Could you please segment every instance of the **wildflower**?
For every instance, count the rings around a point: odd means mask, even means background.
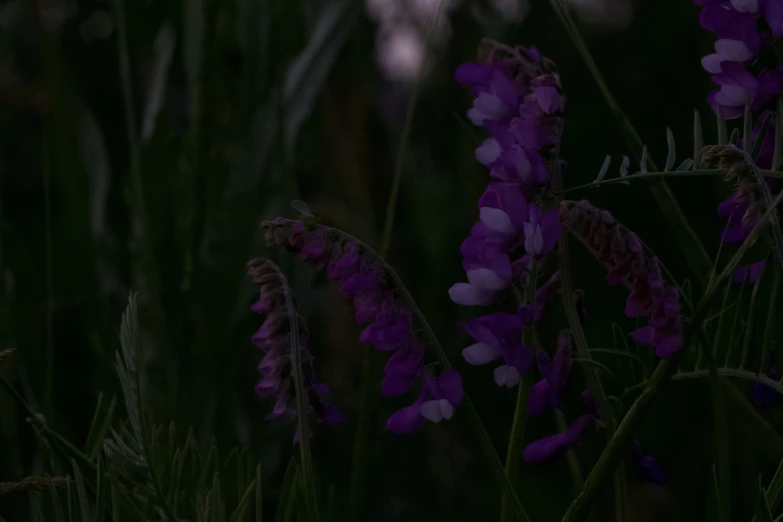
[[[424,382],[420,396],[409,406],[401,409],[392,414],[387,422],[387,429],[396,434],[402,434],[409,433],[419,428],[428,420],[435,423],[450,419],[453,415],[455,410],[461,403],[464,395],[461,376],[455,371],[450,369],[443,372],[436,378],[429,371],[425,371]]]
[[[643,453],[641,445],[638,440],[635,439],[631,455],[632,459],[637,471],[645,481],[658,485],[665,485],[667,480],[667,476],[662,464],[654,458]]]
[[[577,443],[588,429],[595,425],[595,418],[591,415],[586,414],[581,416],[563,432],[537,440],[526,446],[523,452],[523,457],[526,462],[531,463],[541,462],[547,460],[556,454],[571,447]]]
[[[539,416],[547,411],[561,407],[561,400],[571,368],[571,355],[572,349],[570,332],[562,331],[559,335],[557,348],[554,356],[551,360],[544,350],[536,350],[536,356],[537,362],[542,378],[535,384],[531,388],[528,400],[527,417],[531,418]]]
[[[258,368],[262,378],[255,388],[258,396],[278,399],[267,419],[287,418],[291,419],[296,418],[297,414],[293,364],[295,360],[292,350],[296,350],[304,381],[302,385],[307,394],[308,414],[312,414],[319,422],[333,423],[342,421],[342,417],[338,410],[328,402],[329,388],[325,385],[317,381],[313,364],[313,357],[307,349],[308,333],[304,320],[296,311],[288,309],[287,300],[294,301],[293,296],[282,273],[270,260],[256,259],[248,264],[248,272],[253,282],[259,286],[259,300],[250,308],[254,313],[267,315],[264,322],[252,338],[253,343],[260,348],[264,354]],[[297,332],[298,346],[291,346],[292,332]]]
[[[752,388],[752,398],[754,403],[759,406],[764,406],[773,404],[779,400],[779,393],[771,387],[759,381],[754,381]],[[779,381],[781,377],[776,368],[772,367],[766,374],[767,378],[777,381]]]
[[[564,202],[561,206],[561,220],[588,249],[610,269],[606,281],[611,284],[630,283],[631,292],[626,302],[625,314],[629,317],[650,316],[650,326],[640,328],[633,334],[636,342],[655,348],[657,355],[664,358],[682,348],[683,320],[679,313],[679,290],[677,286],[665,286],[658,259],[646,257],[637,237],[614,220],[610,213],[595,208],[587,201],[575,202]]]
[[[313,264],[317,270],[325,270],[328,278],[338,283],[340,295],[352,299],[356,310],[355,319],[357,323],[366,325],[359,337],[360,341],[389,354],[381,387],[382,394],[389,396],[400,396],[419,382],[422,386],[420,400],[415,405],[396,413],[389,420],[387,427],[395,433],[405,433],[423,424],[423,418],[436,422],[450,418],[461,402],[461,377],[451,369],[436,378],[431,371],[424,368],[425,345],[414,329],[412,308],[401,298],[394,284],[390,282],[384,265],[381,260],[365,252],[357,242],[345,239],[331,229],[308,223],[277,218],[262,223],[267,243],[283,246],[299,254],[300,258]],[[511,279],[511,264],[507,256],[488,243],[466,260],[471,290],[477,295],[484,293],[490,294]],[[280,326],[273,321],[263,329],[263,337]],[[268,363],[272,373],[281,372],[271,359]],[[278,384],[273,379],[264,387],[277,389]]]
[[[751,231],[758,223],[765,209],[763,191],[758,181],[758,177],[749,157],[738,148],[732,145],[705,147],[703,151],[704,164],[709,167],[725,169],[726,179],[735,181],[736,190],[718,206],[717,211],[719,216],[727,219],[727,224],[722,233],[722,240],[727,243],[743,243],[749,236]],[[774,147],[774,129],[769,129],[761,145],[756,162],[757,168],[767,168],[771,166]],[[752,264],[738,267],[734,274],[733,280],[739,284],[746,281],[753,283],[758,279],[766,262],[762,260]],[[763,117],[756,122],[752,134],[754,141],[761,131],[761,125],[765,118]],[[775,189],[776,179],[766,176],[764,180],[769,190]],[[766,118],[772,118],[772,113],[766,113]]]
[[[462,355],[469,364],[476,365],[483,365],[498,359],[504,359],[504,364],[496,368],[494,372],[495,380],[499,386],[514,387],[518,384],[521,376],[527,372],[533,357],[533,348],[522,345],[522,338],[525,326],[533,319],[533,311],[531,306],[522,306],[517,314],[510,314],[501,312],[470,320],[466,323],[461,325],[476,342],[463,350]]]
[[[703,6],[699,21],[703,27],[714,32],[718,39],[715,43],[715,53],[705,56],[702,60],[703,69],[713,74],[712,79],[720,88],[709,94],[707,100],[716,112],[728,119],[742,117],[747,105],[755,112],[779,94],[783,78],[783,68],[763,69],[757,74],[751,73],[748,68],[770,44],[764,27],[760,33],[758,20],[764,18],[773,36],[779,38],[783,35],[783,9],[779,1],[737,0],[696,0],[697,4]]]

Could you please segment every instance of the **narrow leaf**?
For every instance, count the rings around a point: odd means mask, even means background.
[[[693,153],[694,169],[699,169],[701,162],[701,151],[703,147],[703,135],[702,124],[699,112],[694,109],[694,151]]]
[[[286,74],[283,91],[283,101],[286,108],[285,129],[286,147],[292,148],[300,126],[310,114],[313,105],[341,49],[358,19],[359,5],[353,0],[335,0],[324,6],[312,32],[307,46],[289,68]]]
[[[609,166],[611,161],[611,156],[607,155],[603,163],[595,180],[595,182],[598,182],[604,179],[608,171]]]
[[[762,482],[762,478],[760,475],[757,482],[758,484],[758,494],[753,522],[771,522],[774,520]]]
[[[112,396],[110,401],[107,401],[103,393],[99,393],[98,403],[92,420],[85,446],[85,453],[93,460],[97,457],[102,447],[111,426],[116,405],[116,397]]]
[[[647,168],[648,160],[648,150],[645,144],[642,149],[640,163],[640,171],[645,174],[648,172],[648,166]]]
[[[675,143],[674,136],[670,128],[666,127],[666,131],[667,145],[668,149],[667,156],[664,168],[664,171],[670,171],[674,165],[676,158],[676,147]]]

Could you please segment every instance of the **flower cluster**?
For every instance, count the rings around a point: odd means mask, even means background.
[[[251,279],[259,288],[259,300],[252,305],[251,310],[256,313],[266,315],[262,325],[252,337],[252,342],[265,354],[258,367],[262,378],[256,387],[256,393],[262,397],[277,398],[276,403],[268,419],[288,418],[293,419],[297,418],[296,395],[292,350],[298,350],[298,362],[301,366],[303,378],[303,385],[308,397],[309,412],[320,422],[333,423],[343,421],[339,411],[327,401],[329,390],[326,385],[317,381],[313,364],[313,358],[307,348],[309,338],[305,320],[294,310],[288,310],[287,297],[294,304],[294,297],[284,277],[276,265],[269,260],[255,259],[248,264],[248,273]],[[297,332],[298,346],[292,346],[292,332]]]
[[[783,82],[783,67],[779,66],[773,69],[763,69],[756,74],[752,73],[749,68],[773,40],[783,38],[783,4],[778,0],[695,0],[696,4],[703,6],[700,18],[701,26],[716,33],[715,53],[704,57],[701,62],[705,70],[713,74],[712,78],[719,88],[709,94],[708,101],[715,111],[727,119],[737,118],[744,114],[746,107],[753,111],[758,110],[779,93]],[[760,22],[767,22],[764,28]]]
[[[527,414],[528,419],[537,417],[553,409],[561,409],[561,401],[571,368],[572,352],[571,337],[569,332],[564,331],[559,334],[557,351],[552,359],[542,349],[536,352],[537,364],[542,377],[530,390]],[[588,429],[595,425],[596,416],[593,411],[580,416],[570,427],[563,432],[534,441],[527,445],[523,452],[523,458],[529,463],[544,461],[577,443]],[[589,393],[584,393],[584,397],[589,398]],[[590,404],[589,399],[586,404]]]
[[[637,236],[618,223],[609,212],[593,207],[587,200],[577,202],[565,201],[561,206],[561,217],[563,222],[575,235],[609,270],[607,281],[610,285],[627,284],[631,291],[626,303],[625,314],[628,318],[649,316],[650,325],[634,331],[635,342],[655,348],[657,356],[665,358],[683,347],[683,319],[679,312],[679,288],[675,286],[665,286],[658,259],[645,255],[642,245]]]
[[[755,161],[742,151],[742,140],[735,146],[730,144],[704,147],[702,154],[704,166],[726,170],[726,180],[735,182],[736,190],[718,206],[718,215],[727,219],[727,224],[722,233],[722,241],[726,243],[742,243],[747,239],[752,229],[759,221],[766,208],[763,193],[763,188],[775,190],[777,180],[771,177],[763,177],[767,187],[760,184],[756,169],[767,169],[771,166],[774,147],[774,129],[769,129],[763,140]],[[734,273],[734,281],[740,283],[746,281],[753,283],[759,278],[766,262],[762,260],[739,268]],[[758,138],[762,122],[773,117],[772,113],[767,113],[757,121],[752,134],[754,140]]]
[[[454,370],[446,370],[437,378],[423,365],[425,344],[413,329],[413,310],[401,299],[395,286],[390,282],[385,266],[381,260],[365,251],[357,242],[344,238],[331,229],[308,223],[278,218],[273,221],[263,221],[262,226],[267,244],[283,246],[299,254],[300,259],[311,262],[319,272],[325,269],[328,279],[339,282],[339,293],[354,301],[356,323],[367,324],[358,340],[377,349],[391,354],[385,366],[385,375],[381,387],[382,393],[388,396],[404,395],[417,381],[422,384],[421,395],[412,405],[393,414],[387,422],[387,429],[395,433],[407,433],[418,428],[427,420],[434,422],[450,419],[462,401],[463,394],[461,377]]]
[[[479,219],[460,248],[468,282],[455,284],[448,292],[455,303],[469,306],[491,304],[516,281],[524,278],[535,261],[545,258],[554,247],[561,232],[557,211],[544,212],[539,195],[550,187],[551,179],[548,166],[559,138],[562,119],[563,98],[558,77],[551,62],[541,57],[535,48],[510,48],[488,41],[480,52],[481,63],[464,63],[455,72],[456,80],[471,87],[476,97],[467,117],[475,124],[485,127],[491,134],[476,150],[476,158],[489,168],[492,180],[479,200]]]
[[[561,399],[570,372],[572,347],[570,332],[564,331],[559,335],[557,351],[551,360],[543,350],[539,350],[536,355],[538,366],[543,377],[530,389],[527,418],[537,417],[551,410],[562,408]],[[527,445],[523,452],[523,457],[527,463],[542,462],[574,446],[590,429],[598,424],[599,416],[593,397],[588,390],[583,390],[582,396],[586,412],[577,418],[565,431],[536,440]],[[643,453],[639,441],[634,441],[632,460],[637,470],[645,481],[660,485],[666,482],[666,474],[661,463],[652,457]]]

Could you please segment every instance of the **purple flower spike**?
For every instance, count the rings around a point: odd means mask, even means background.
[[[547,460],[558,453],[567,449],[575,445],[581,438],[589,427],[594,426],[595,420],[591,415],[582,415],[564,432],[537,440],[528,445],[523,452],[523,457],[526,462],[531,463],[541,462]]]
[[[254,311],[260,311],[267,314],[265,322],[251,339],[265,354],[258,367],[261,378],[255,389],[260,397],[276,398],[276,402],[267,419],[295,419],[298,414],[312,414],[318,422],[333,423],[342,421],[342,415],[328,401],[329,388],[317,381],[312,356],[307,348],[308,334],[304,319],[296,315],[296,311],[288,308],[286,296],[294,298],[282,273],[271,261],[260,259],[249,262],[248,273],[252,280],[259,288],[261,306],[254,306]],[[303,412],[298,411],[295,398],[295,387],[293,373],[294,352],[297,354],[304,382],[302,384],[307,394],[307,411]],[[291,346],[292,327],[298,332],[299,346]]]

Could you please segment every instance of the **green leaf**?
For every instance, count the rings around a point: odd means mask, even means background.
[[[670,128],[666,127],[667,149],[667,156],[664,168],[664,171],[670,171],[674,165],[676,158],[676,146],[673,134]]]
[[[758,484],[758,494],[753,522],[773,522],[773,517],[762,482],[762,478],[760,475],[757,482]]]
[[[256,489],[256,483],[254,480],[246,489],[239,502],[236,509],[234,511],[231,516],[231,520],[235,522],[244,522],[248,513],[248,506],[250,505],[250,501]],[[260,517],[256,520],[260,521]]]
[[[778,467],[771,481],[770,485],[766,491],[766,500],[771,510],[776,511],[783,496],[783,459],[781,459]]]
[[[722,520],[721,509],[720,489],[718,483],[717,466],[713,465],[711,469],[708,482],[707,499],[707,520],[713,521],[716,520]]]
[[[262,486],[263,482],[262,477],[262,466],[260,462],[256,468],[255,491],[255,522],[262,522],[263,516],[263,490]],[[289,467],[291,465],[289,462]]]
[[[55,517],[55,522],[65,522],[65,517],[66,517],[64,509],[58,493],[51,476],[47,475],[48,487],[53,506]]]
[[[298,479],[299,469],[296,459],[292,457],[287,467],[282,486],[276,514],[275,518],[275,522],[285,522],[289,503],[291,499],[295,498],[296,483]],[[261,520],[260,505],[257,499],[256,511],[257,517],[257,522]]]
[[[701,164],[701,151],[703,147],[703,135],[702,124],[699,112],[694,109],[694,151],[693,153],[694,169],[699,169]]]
[[[773,157],[773,161],[771,167],[774,170],[779,170],[783,163],[783,101],[779,97],[777,101],[775,124],[775,136]]]
[[[91,424],[85,446],[85,453],[90,459],[94,460],[98,455],[103,445],[103,443],[111,427],[111,423],[113,419],[114,410],[116,406],[116,397],[112,395],[110,401],[105,400],[104,394],[99,392],[98,402]]]
[[[716,113],[716,120],[718,140],[718,145],[724,145],[728,143],[727,136],[727,128],[726,121],[720,113]]]
[[[75,479],[78,503],[81,520],[85,522],[94,520],[90,508],[90,506],[85,489],[83,477],[78,465],[75,460],[71,459],[71,464],[75,475]]]
[[[601,167],[595,180],[597,182],[603,180],[607,173],[611,162],[611,156],[607,155]]]
[[[287,148],[292,150],[300,126],[310,114],[312,106],[321,90],[341,49],[358,19],[360,3],[354,0],[335,0],[324,6],[307,45],[287,71],[283,88],[283,102],[285,106],[285,139]]]

